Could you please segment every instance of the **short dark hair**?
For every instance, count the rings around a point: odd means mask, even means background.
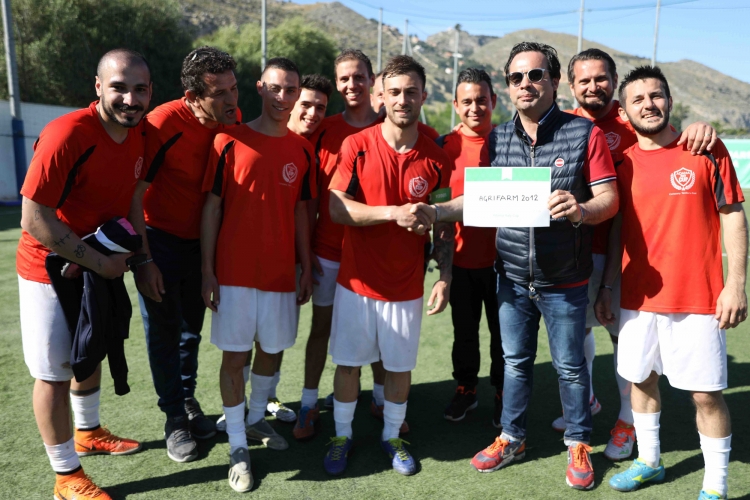
[[[663,85],[667,99],[671,97],[668,83],[666,78],[661,70],[658,66],[641,66],[635,68],[627,74],[620,84],[618,92],[618,97],[621,102],[624,103],[626,95],[625,90],[627,86],[636,81],[650,79],[658,79]]]
[[[535,42],[521,42],[513,46],[513,47],[504,68],[506,85],[510,85],[509,76],[511,61],[520,53],[527,52],[539,52],[543,54],[547,60],[549,74],[552,79],[560,79],[561,75],[561,66],[557,55],[557,51],[552,47],[546,44]]]
[[[467,68],[460,72],[457,79],[457,86],[463,83],[481,84],[482,82],[486,83],[489,88],[491,97],[495,95],[490,75],[483,69],[479,68]],[[457,87],[456,90],[456,94],[453,98],[457,98]]]
[[[571,85],[574,83],[575,77],[574,66],[576,62],[581,61],[594,60],[605,61],[607,64],[607,71],[610,77],[614,80],[617,74],[617,71],[615,62],[609,54],[597,48],[591,48],[574,55],[571,59],[568,65],[568,73],[567,71],[568,80]]]
[[[330,80],[324,76],[317,74],[307,74],[302,77],[300,85],[300,88],[305,89],[322,92],[330,99],[333,91],[333,86]]]
[[[397,55],[390,59],[382,72],[383,85],[386,78],[391,77],[405,75],[411,72],[415,72],[418,76],[423,86],[422,88],[424,91],[426,84],[426,76],[424,67],[420,64],[412,57],[404,55]]]
[[[228,71],[234,71],[236,64],[235,60],[227,53],[216,48],[208,46],[203,46],[192,51],[187,55],[183,61],[181,73],[181,81],[184,91],[191,91],[200,97],[206,89],[206,85],[202,77],[206,73],[217,75]]]
[[[337,57],[334,62],[334,74],[335,70],[340,63],[345,61],[354,60],[363,62],[366,66],[369,76],[373,76],[373,71],[372,64],[368,56],[358,49],[347,48],[342,51]]]
[[[301,81],[301,75],[297,66],[293,61],[287,58],[283,57],[275,57],[268,60],[261,74],[261,77],[267,70],[272,69],[279,69],[288,72],[292,72],[297,74],[299,80]]]
[[[129,62],[136,62],[145,65],[151,76],[151,69],[149,64],[145,57],[140,52],[125,48],[116,48],[105,53],[100,59],[97,65],[97,76],[101,77],[105,62],[111,59],[116,59],[121,58],[126,60]]]

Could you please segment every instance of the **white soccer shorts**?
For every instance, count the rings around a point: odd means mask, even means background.
[[[337,283],[336,284],[340,263],[318,257],[320,263],[324,274],[321,276],[313,267],[313,277],[319,283],[313,288],[312,301],[313,305],[323,307],[332,306],[334,303],[334,299]]]

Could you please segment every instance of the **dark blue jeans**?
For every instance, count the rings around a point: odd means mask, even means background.
[[[142,315],[153,382],[159,399],[158,404],[168,417],[185,415],[184,399],[195,395],[198,364],[198,353],[204,317],[206,309],[201,296],[200,240],[186,240],[153,228],[147,228],[148,241],[154,261],[162,273],[166,292],[162,297],[162,302],[156,302],[139,294],[139,302]]]
[[[497,290],[501,335],[505,361],[505,371],[502,422],[503,432],[515,438],[524,438],[526,434],[526,413],[532,389],[534,364],[536,357],[540,319],[544,318],[547,329],[552,360],[559,375],[559,386],[565,421],[567,427],[564,435],[566,445],[574,441],[589,443],[592,424],[589,402],[590,397],[589,376],[584,354],[584,342],[588,284],[572,288],[538,289],[535,299],[530,297],[530,289],[499,276]]]

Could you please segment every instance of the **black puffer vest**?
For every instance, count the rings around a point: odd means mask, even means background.
[[[579,203],[589,200],[593,195],[582,173],[588,152],[589,139],[594,126],[591,121],[561,111],[555,103],[538,127],[536,143],[532,145],[530,138],[523,129],[518,115],[511,121],[496,127],[489,136],[489,150],[491,166],[534,167],[551,167],[551,191],[559,189],[571,192]],[[496,239],[497,257],[495,267],[499,274],[517,283],[541,288],[584,281],[589,278],[593,268],[591,250],[593,226],[583,225],[576,229],[566,218],[556,220],[550,219],[550,228],[498,228]],[[554,165],[558,159],[564,160],[561,168]]]

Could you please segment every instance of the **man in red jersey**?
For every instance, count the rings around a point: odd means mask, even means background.
[[[457,388],[453,398],[444,411],[444,418],[453,421],[461,421],[468,411],[475,409],[478,404],[476,392],[480,364],[479,331],[483,304],[485,309],[490,336],[490,348],[491,358],[490,381],[495,388],[493,425],[498,428],[502,409],[502,394],[504,375],[504,365],[496,297],[497,275],[493,267],[496,255],[494,244],[496,229],[464,226],[462,222],[455,222],[455,249],[454,253],[450,299],[454,336],[452,353],[453,376],[457,383]],[[464,194],[464,168],[489,165],[489,161],[486,140],[492,128],[492,114],[497,98],[493,90],[490,76],[482,69],[468,68],[459,73],[454,106],[461,122],[461,127],[436,141],[455,163],[455,170],[451,176],[451,193],[454,198]]]
[[[397,56],[390,60],[384,71],[387,117],[383,124],[367,129],[346,139],[338,156],[336,172],[330,184],[330,208],[332,221],[346,225],[340,271],[338,275],[331,332],[330,352],[337,367],[334,382],[334,416],[336,432],[324,461],[325,471],[334,476],[344,472],[352,442],[352,426],[359,388],[359,371],[361,366],[381,360],[386,371],[384,413],[385,426],[381,438],[381,445],[397,472],[408,476],[416,471],[416,464],[398,436],[405,417],[412,370],[416,364],[423,299],[423,231],[431,225],[420,215],[411,213],[415,203],[426,201],[431,192],[449,185],[452,162],[436,144],[418,131],[416,123],[425,97],[425,69],[410,56]],[[446,237],[437,239],[436,255],[441,268],[441,277],[434,287],[428,305],[436,305],[428,314],[440,313],[447,305],[453,245],[453,225],[435,229],[446,232]],[[404,229],[416,229],[416,233]]]
[[[619,86],[620,116],[632,124],[639,142],[627,150],[617,175],[621,194],[620,211],[614,223],[613,237],[602,282],[610,287],[621,268],[622,285],[618,361],[618,374],[632,383],[631,396],[635,431],[638,437],[638,457],[627,471],[614,475],[608,484],[618,491],[633,491],[647,482],[661,482],[665,477],[665,467],[660,457],[659,420],[661,407],[658,382],[663,373],[673,387],[690,392],[698,414],[696,419],[705,465],[703,487],[698,499],[723,499],[727,493],[727,471],[731,441],[730,416],[721,392],[727,387],[726,329],[735,327],[747,318],[746,277],[748,229],[742,204],[744,198],[728,152],[719,140],[708,154],[692,155],[686,145],[680,144],[679,133],[668,126],[672,102],[668,82],[658,67],[643,66],[632,70]],[[612,324],[611,289],[603,287],[595,306],[601,324]],[[728,265],[725,283],[722,261],[722,227]]]
[[[636,136],[631,124],[619,116],[620,104],[614,97],[617,86],[617,69],[614,61],[606,52],[593,48],[578,54],[571,59],[568,66],[568,77],[571,91],[580,106],[572,113],[591,120],[604,132],[615,167],[622,163],[624,151],[636,143]],[[595,226],[592,239],[592,258],[594,266],[588,287],[589,301],[586,321],[587,333],[584,343],[584,351],[591,381],[591,408],[592,416],[600,411],[601,406],[594,394],[593,381],[593,362],[595,355],[595,340],[590,329],[598,325],[593,308],[600,287],[612,221],[611,219]],[[615,353],[615,372],[620,398],[620,412],[604,452],[606,457],[615,461],[626,459],[631,455],[635,440],[630,402],[630,384],[617,374],[617,337],[619,325],[615,324],[605,326],[610,335]],[[709,124],[698,122],[689,126],[681,136],[681,144],[687,141],[688,148],[696,155],[706,149],[710,150],[716,139],[716,133]],[[619,317],[620,280],[618,276],[611,285],[613,311]],[[560,433],[565,430],[565,419],[560,415],[551,426]]]
[[[379,115],[381,119],[385,119],[384,94],[382,77],[383,73],[382,71],[376,75],[370,98],[372,107]],[[424,134],[433,140],[437,139],[440,135],[436,130],[423,122],[419,121],[418,124],[418,128],[419,132]]]
[[[239,118],[237,83],[234,73],[235,62],[230,55],[211,47],[201,47],[188,54],[183,62],[181,76],[185,97],[160,105],[145,117],[147,174],[139,183],[133,199],[130,218],[137,232],[143,236],[145,263],[138,266],[136,277],[152,376],[160,409],[166,414],[165,435],[168,458],[178,462],[188,462],[199,456],[195,439],[207,439],[216,434],[215,424],[205,417],[195,396],[199,346],[205,311],[201,295],[200,218],[205,195],[201,189],[210,149],[216,134],[236,124]]]
[[[74,381],[70,363],[72,338],[61,306],[45,268],[45,259],[51,251],[106,278],[120,278],[127,269],[125,261],[133,254],[118,254],[108,257],[101,254],[80,239],[111,218],[127,215],[135,186],[143,170],[144,139],[140,121],[149,105],[152,90],[149,66],[141,54],[125,49],[116,49],[104,55],[98,64],[95,89],[99,99],[87,108],[67,114],[49,123],[40,134],[21,193],[23,197],[21,225],[23,229],[16,260],[19,285],[20,312],[24,357],[31,374],[35,379],[33,394],[34,415],[52,467],[56,473],[55,498],[110,499],[83,472],[78,456],[94,454],[124,455],[138,451],[141,446],[138,442],[113,436],[99,421],[101,366],[88,380]],[[70,426],[71,405],[74,415],[75,433]]]
[[[292,346],[296,338],[296,306],[308,301],[312,290],[307,203],[315,194],[315,185],[310,180],[314,154],[308,141],[287,129],[289,117],[299,96],[300,76],[296,64],[285,58],[273,58],[268,62],[256,87],[262,100],[262,116],[243,126],[233,128],[217,135],[211,150],[203,188],[207,195],[202,217],[201,236],[203,296],[206,305],[213,311],[211,341],[223,351],[220,384],[230,450],[229,485],[237,491],[249,491],[253,484],[247,442],[248,438],[259,440],[271,449],[284,450],[289,444],[264,420],[268,399],[278,365],[278,353]],[[257,347],[250,378],[252,389],[249,401],[249,414],[245,417],[243,366],[255,342]],[[295,293],[295,255],[299,260],[302,270],[299,280],[299,292]]]

